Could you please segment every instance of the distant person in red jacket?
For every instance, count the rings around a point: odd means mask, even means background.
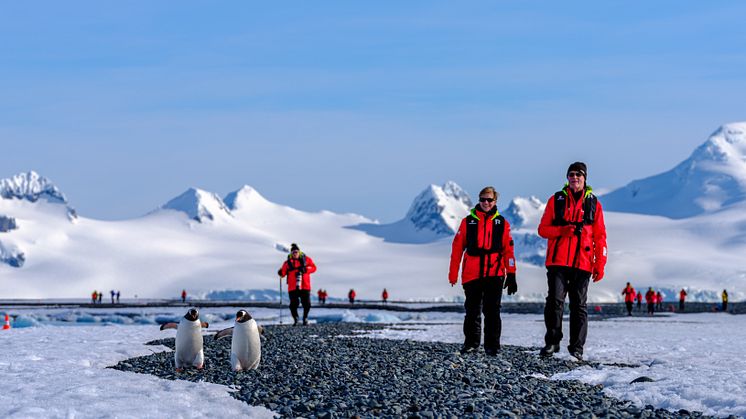
[[[96,290],[95,289],[91,295],[92,300],[92,304],[96,304],[96,302],[98,298],[98,294]]]
[[[459,267],[461,267],[461,282],[465,293],[464,344],[460,351],[464,354],[476,351],[480,345],[482,330],[482,314],[484,314],[484,349],[487,356],[496,356],[500,349],[501,325],[500,311],[503,289],[507,287],[507,293],[511,295],[517,293],[516,268],[514,253],[514,243],[510,233],[510,224],[497,210],[496,203],[499,195],[493,187],[489,186],[482,189],[479,194],[479,202],[461,222],[453,241],[448,278],[452,286],[458,282]]]
[[[540,356],[550,356],[559,351],[559,344],[563,337],[562,326],[565,299],[569,296],[570,316],[570,337],[567,349],[573,357],[581,361],[587,334],[587,292],[590,281],[597,282],[603,279],[607,256],[607,237],[602,207],[599,199],[592,193],[592,189],[587,184],[587,166],[582,162],[574,162],[568,168],[566,173],[567,185],[549,198],[538,228],[538,235],[548,240],[546,260],[548,287],[544,316],[546,329],[545,345],[540,352]]]
[[[317,294],[318,303],[323,304],[323,291],[322,289],[318,289]]]
[[[663,309],[663,297],[661,292],[659,290],[656,294],[656,299],[657,309],[658,311],[662,311]]]
[[[687,295],[688,295],[686,291],[682,288],[679,294],[679,311],[681,312],[685,311],[685,300]]]
[[[280,277],[287,277],[288,290],[290,298],[290,310],[294,321],[294,325],[297,325],[299,316],[297,310],[301,303],[303,307],[303,326],[308,324],[308,316],[311,306],[310,296],[311,288],[311,281],[310,274],[316,272],[317,268],[312,259],[308,256],[301,252],[297,244],[293,243],[291,246],[291,252],[282,266],[277,272]]]
[[[642,292],[638,292],[636,296],[637,304],[637,310],[638,312],[641,311],[641,307],[643,295]]]
[[[183,289],[181,293],[182,304],[183,302],[184,304],[187,296],[187,293],[185,289]]]
[[[384,288],[382,294],[382,301],[384,304],[387,303],[387,300],[389,296],[388,292],[386,288]]]
[[[649,315],[654,315],[656,302],[656,294],[652,287],[651,286],[647,292],[646,291],[645,298],[647,306],[647,311]]]
[[[628,312],[628,316],[632,316],[632,312],[634,300],[636,296],[636,290],[631,286],[630,282],[627,282],[626,287],[623,289],[622,294],[624,296],[626,307]]]
[[[324,290],[323,288],[322,293],[322,304],[326,305],[326,299],[327,301],[328,294],[325,288]]]
[[[350,290],[348,293],[348,299],[350,304],[354,304],[356,295],[356,291],[355,293],[354,289],[350,289]]]

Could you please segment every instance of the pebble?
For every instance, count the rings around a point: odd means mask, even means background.
[[[554,358],[542,358],[524,348],[504,345],[496,357],[488,357],[481,351],[462,356],[457,354],[460,345],[435,342],[421,342],[350,337],[362,332],[386,328],[378,324],[329,323],[299,327],[272,325],[265,327],[261,364],[257,370],[234,373],[229,369],[230,339],[205,339],[205,366],[203,370],[188,369],[179,373],[174,372],[172,352],[162,352],[121,361],[111,369],[151,375],[170,380],[206,381],[230,387],[232,396],[254,406],[263,406],[283,417],[329,418],[334,417],[421,417],[426,418],[471,417],[654,417],[658,418],[703,417],[702,412],[676,411],[634,406],[630,402],[607,397],[600,386],[587,385],[577,381],[560,381],[532,378],[533,373],[547,377],[579,367],[578,363]],[[174,348],[174,338],[169,338],[148,343]]]

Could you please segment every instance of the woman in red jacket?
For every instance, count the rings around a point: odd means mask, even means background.
[[[298,314],[297,310],[300,302],[303,306],[303,324],[308,325],[308,316],[311,306],[310,291],[311,293],[311,285],[310,274],[316,272],[316,266],[311,258],[300,251],[296,243],[291,244],[291,252],[282,266],[277,272],[280,277],[287,277],[288,290],[290,298],[290,309],[294,322],[295,326],[298,322]]]
[[[461,353],[463,354],[475,351],[479,348],[481,337],[481,313],[484,313],[484,343],[485,353],[490,356],[495,356],[500,348],[501,322],[500,315],[500,303],[503,287],[507,288],[509,296],[517,292],[516,269],[514,254],[514,244],[511,237],[509,223],[497,212],[496,205],[498,195],[493,187],[484,187],[479,195],[479,202],[462,221],[453,241],[450,263],[449,281],[453,287],[458,281],[459,266],[461,265],[461,279],[465,294],[465,316],[463,328],[465,338]]]
[[[548,240],[546,260],[548,287],[544,316],[546,329],[545,340],[546,346],[541,349],[541,356],[550,356],[559,351],[559,343],[562,338],[562,321],[565,297],[569,294],[570,312],[570,339],[568,350],[576,359],[582,360],[583,350],[587,335],[587,290],[591,276],[596,283],[603,278],[607,255],[606,232],[601,204],[586,183],[587,177],[587,166],[581,162],[575,162],[570,165],[567,171],[567,185],[560,191],[555,193],[548,201],[538,229],[538,234]]]

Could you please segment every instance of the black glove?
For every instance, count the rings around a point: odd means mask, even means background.
[[[518,288],[517,286],[516,277],[515,273],[508,273],[506,277],[504,288],[508,289],[507,290],[508,295],[512,295],[516,293]]]

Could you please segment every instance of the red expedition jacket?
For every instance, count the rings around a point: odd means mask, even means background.
[[[654,291],[650,290],[648,291],[647,291],[645,295],[645,299],[647,304],[655,304],[656,302],[656,295]]]
[[[462,221],[458,231],[453,239],[449,273],[449,283],[457,284],[459,268],[463,258],[461,278],[463,285],[477,278],[503,276],[507,273],[516,273],[516,267],[514,253],[514,244],[510,232],[510,224],[496,211],[485,214],[478,205]],[[493,231],[499,232],[502,228],[502,237],[493,236]],[[467,237],[469,230],[473,236]]]
[[[688,295],[686,291],[682,289],[680,292],[680,301],[685,301],[686,296]]]
[[[588,186],[578,201],[567,186],[562,191],[550,197],[538,228],[538,234],[542,237],[548,239],[548,244],[546,258],[546,266],[560,266],[577,268],[587,272],[598,273],[599,279],[603,277],[607,256],[606,232],[603,213],[600,202],[596,198],[595,213],[592,224],[583,224],[578,248],[578,236],[573,233],[573,225],[561,225],[568,223],[580,223],[584,221],[584,214],[583,205],[585,200],[590,198],[592,190]],[[555,220],[555,201],[558,194],[565,200],[565,208],[562,220]]]
[[[301,290],[311,290],[310,274],[316,272],[317,268],[312,259],[301,252],[299,259],[289,257],[283,264],[278,273],[282,277],[287,276],[288,291],[290,292],[295,291],[297,287],[299,268],[303,265],[302,260],[305,260],[304,272],[301,277]]]
[[[625,296],[625,303],[628,302],[634,302],[636,296],[636,292],[633,287],[629,286],[624,288],[621,294]]]

